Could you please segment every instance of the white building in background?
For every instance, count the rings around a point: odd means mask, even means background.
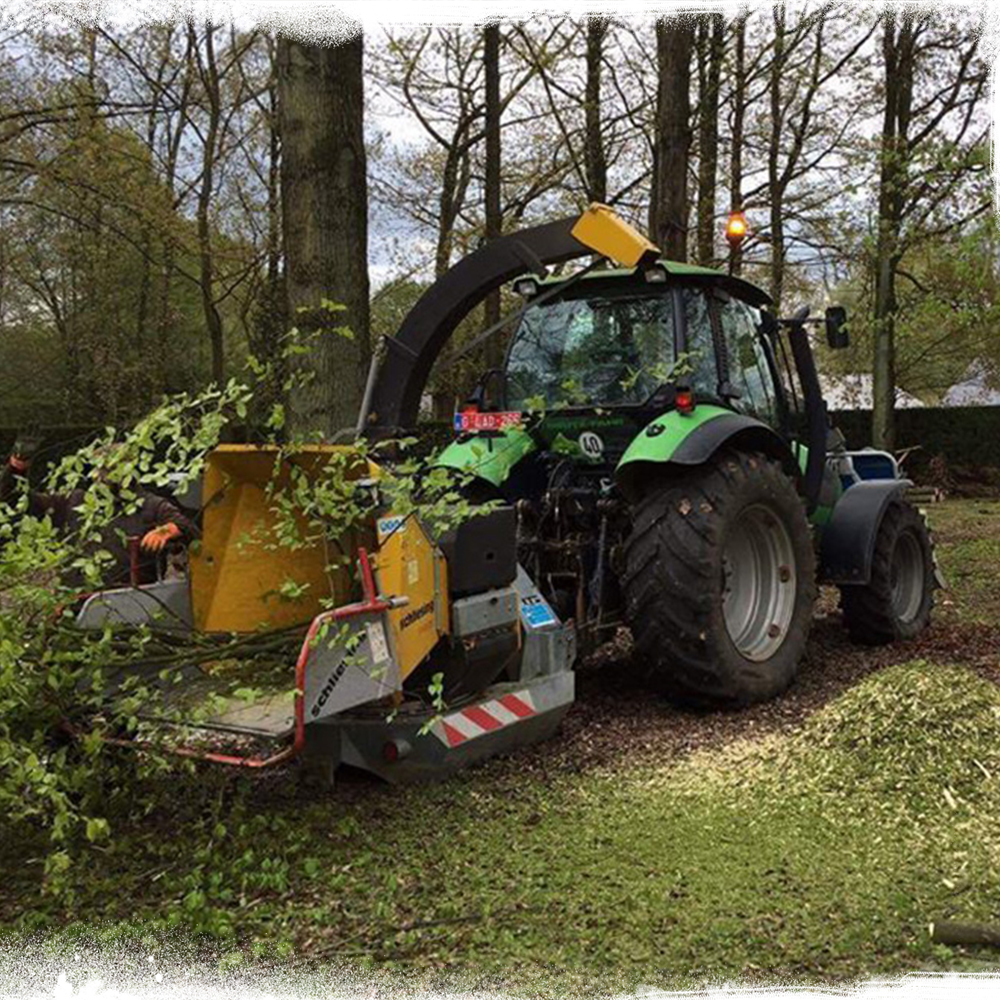
[[[865,373],[834,377],[820,374],[821,388],[829,410],[871,410],[873,406],[873,375]],[[897,387],[896,392],[896,409],[922,408],[924,404],[920,399]]]
[[[995,376],[991,378],[987,367],[981,359],[976,359],[968,368],[963,379],[949,388],[943,397],[941,405],[950,407],[967,406],[993,406],[1000,405],[1000,388],[995,387],[999,380]]]

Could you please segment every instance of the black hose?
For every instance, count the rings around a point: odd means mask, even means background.
[[[828,421],[826,405],[820,386],[814,358],[803,321],[806,317],[797,315],[789,325],[789,342],[802,390],[807,419],[808,456],[803,483],[803,492],[807,506],[807,513],[812,514],[816,507],[821,489],[826,461],[826,444],[828,429]]]

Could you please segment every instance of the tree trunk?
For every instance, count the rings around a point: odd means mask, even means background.
[[[281,388],[287,377],[287,364],[282,351],[282,338],[288,327],[286,311],[287,301],[281,264],[282,255],[280,161],[280,135],[278,115],[277,70],[275,44],[269,39],[268,50],[271,63],[271,75],[267,89],[266,119],[268,132],[266,193],[267,228],[265,246],[265,275],[249,327],[249,345],[254,356],[269,367],[271,373],[267,384],[255,400],[257,411],[266,418],[274,404],[283,402]]]
[[[439,277],[447,271],[450,265],[454,236],[454,226],[463,205],[467,180],[466,176],[463,183],[463,172],[467,175],[468,168],[468,157],[462,151],[462,147],[457,140],[447,149],[439,199],[439,217],[435,259],[435,276]]]
[[[715,261],[716,182],[718,165],[718,133],[719,99],[721,68],[724,52],[724,20],[721,14],[704,15],[699,22],[699,80],[700,86],[698,148],[697,261],[704,266],[712,266]]]
[[[366,156],[363,138],[363,41],[361,35],[334,46],[310,46],[282,37],[278,43],[278,92],[281,152],[282,221],[289,320],[302,332],[317,336],[309,352],[290,359],[296,382],[288,397],[289,430],[299,433],[319,432],[327,438],[355,423],[362,398],[370,358]],[[336,304],[341,310],[324,309],[323,300]]]
[[[485,239],[488,244],[500,237],[502,232],[501,197],[500,70],[499,66],[500,46],[499,24],[493,23],[484,28],[485,111],[485,157],[484,186]],[[500,292],[498,288],[488,295],[484,302],[484,330],[500,321],[501,307]],[[500,337],[493,337],[486,345],[486,368],[498,367],[502,360],[502,343]]]
[[[744,125],[747,101],[746,94],[746,63],[745,52],[746,30],[746,14],[738,18],[735,27],[733,79],[733,110],[729,184],[730,206],[732,211],[742,211],[742,182],[743,178],[742,155],[744,136]],[[742,246],[729,247],[729,272],[738,276],[742,270]]]
[[[608,27],[608,19],[600,16],[590,16],[587,23],[585,102],[585,130],[584,163],[587,186],[587,197],[589,202],[605,202],[607,198],[607,166],[601,126],[601,75],[603,52],[603,43]]]
[[[783,113],[781,85],[785,60],[785,10],[776,6],[772,11],[774,26],[773,52],[769,80],[770,116],[770,140],[768,154],[768,189],[769,195],[771,258],[770,265],[770,292],[775,311],[780,314],[784,280],[785,247],[784,236],[783,191],[781,187],[779,154],[783,135]]]
[[[650,210],[650,230],[652,238],[668,258],[679,261],[687,260],[688,200],[687,174],[691,140],[690,113],[690,65],[694,36],[693,21],[687,17],[676,17],[668,21],[660,19],[656,26],[658,69],[658,88],[654,156],[654,181]]]
[[[216,306],[214,294],[215,269],[210,218],[210,211],[214,196],[214,180],[221,114],[221,96],[214,47],[214,27],[207,23],[205,33],[205,66],[201,75],[208,104],[208,122],[203,146],[202,171],[197,200],[196,215],[199,255],[199,286],[203,312],[210,340],[212,381],[220,385],[225,379],[224,350],[224,330],[221,316]],[[193,22],[188,28],[192,45],[196,45]]]
[[[900,240],[908,179],[907,148],[914,80],[915,44],[913,14],[904,12],[897,32],[896,11],[888,11],[885,16],[883,47],[885,78],[885,97],[881,149],[875,273],[873,376],[873,442],[876,447],[891,450],[895,442],[895,355],[896,275],[901,256]]]
[[[951,921],[934,921],[931,925],[931,939],[935,943],[953,946],[987,946],[1000,949],[1000,927],[995,924],[975,923],[963,923]]]

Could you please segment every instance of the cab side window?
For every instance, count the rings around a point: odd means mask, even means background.
[[[693,390],[697,393],[712,397],[716,395],[718,381],[715,362],[715,352],[713,342],[710,298],[703,289],[684,287],[682,293],[684,306],[687,347],[686,356],[679,359],[681,372],[686,375]]]
[[[771,374],[758,330],[760,320],[759,313],[743,302],[728,297],[718,302],[723,337],[727,348],[730,382],[742,395],[735,403],[736,408],[772,426],[777,426],[779,416]]]

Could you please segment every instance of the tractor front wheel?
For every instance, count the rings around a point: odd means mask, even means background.
[[[623,582],[637,665],[652,685],[687,701],[744,704],[773,698],[792,682],[805,649],[815,597],[815,557],[804,508],[793,483],[779,462],[757,453],[722,452],[706,464],[652,484],[633,511],[633,529],[626,546]]]
[[[928,625],[933,605],[935,571],[932,541],[923,516],[908,502],[896,502],[888,508],[879,526],[873,553],[870,582],[866,585],[846,585],[841,587],[841,605],[845,622],[853,641],[867,645],[880,645],[914,638]]]

